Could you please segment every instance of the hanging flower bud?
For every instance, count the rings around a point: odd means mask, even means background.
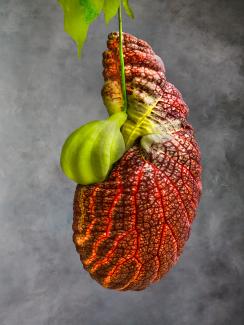
[[[89,122],[76,130],[68,137],[63,146],[60,161],[62,170],[67,177],[79,184],[86,185],[101,182],[105,180],[115,162],[121,158],[125,150],[125,144],[120,129],[127,117],[126,112],[119,112],[109,117],[105,120]]]

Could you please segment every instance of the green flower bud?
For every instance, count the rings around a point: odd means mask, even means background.
[[[62,148],[60,163],[64,174],[70,179],[79,184],[86,185],[104,181],[108,175],[114,163],[121,158],[125,150],[125,145],[123,137],[120,131],[121,126],[123,125],[127,117],[126,112],[120,112],[110,116],[105,120],[89,122],[76,130],[67,138]]]

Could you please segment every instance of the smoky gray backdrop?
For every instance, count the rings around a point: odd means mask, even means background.
[[[178,87],[190,108],[189,119],[195,129],[197,138],[201,148],[203,168],[203,193],[190,238],[178,263],[164,279],[144,291],[121,293],[102,288],[83,270],[72,240],[72,204],[75,184],[66,179],[59,167],[60,148],[68,134],[81,125],[91,120],[105,118],[107,114],[101,99],[100,91],[103,84],[102,73],[102,53],[106,47],[107,34],[117,29],[117,18],[106,27],[102,16],[92,25],[82,60],[78,60],[74,43],[63,31],[63,13],[55,0],[0,0],[0,213],[0,324],[5,325],[154,325],[244,325],[243,247],[244,219],[244,151],[242,146],[244,137],[243,83],[244,79],[243,51],[244,33],[242,20],[244,8],[243,1],[211,0],[204,1],[186,0],[130,0],[137,16],[134,21],[124,16],[124,30],[149,42],[157,54],[164,60],[168,79]]]

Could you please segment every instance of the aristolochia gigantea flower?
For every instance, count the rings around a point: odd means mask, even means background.
[[[74,201],[73,239],[84,267],[96,281],[106,288],[121,290],[141,290],[164,276],[177,261],[189,236],[191,225],[195,216],[201,192],[201,175],[200,154],[193,130],[187,121],[188,108],[178,90],[166,80],[164,64],[145,41],[124,33],[123,42],[127,98],[128,102],[127,119],[121,129],[125,145],[125,151],[120,159],[112,165],[111,170],[105,180],[94,184],[77,186]],[[121,112],[122,100],[119,60],[119,33],[110,33],[108,40],[108,49],[104,54],[104,75],[105,83],[102,91],[103,99],[110,115]]]

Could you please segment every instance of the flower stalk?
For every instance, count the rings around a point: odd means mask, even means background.
[[[123,111],[127,112],[127,99],[126,90],[125,71],[124,65],[123,46],[123,35],[122,16],[122,6],[120,3],[120,6],[118,10],[118,14],[119,32],[119,47],[120,65],[121,83],[122,92],[123,100]]]

